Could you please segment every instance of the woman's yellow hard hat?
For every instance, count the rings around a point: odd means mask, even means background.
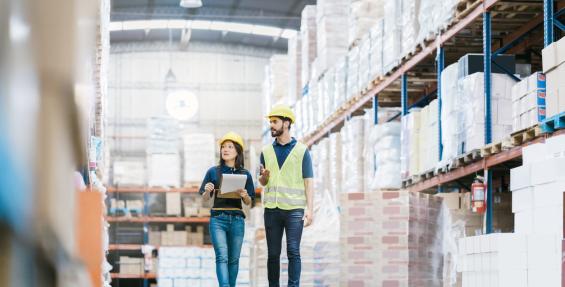
[[[270,112],[266,117],[268,119],[275,116],[278,117],[285,117],[290,119],[292,124],[293,123],[295,122],[295,115],[292,110],[288,106],[282,105],[276,105],[278,106],[274,106]]]
[[[225,141],[229,141],[228,140],[238,144],[244,149],[244,145],[243,138],[238,134],[234,132],[228,132],[220,139],[219,143],[220,147]]]

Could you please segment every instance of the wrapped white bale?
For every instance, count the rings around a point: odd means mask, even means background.
[[[402,27],[399,20],[402,17],[401,0],[388,0],[384,2],[384,13],[383,58],[383,72],[386,73],[392,70],[396,66],[398,65],[401,57],[401,46]]]
[[[345,56],[347,54],[348,46],[348,35],[347,31],[348,19],[348,9],[349,0],[321,0],[317,2],[317,54],[319,61],[319,67],[322,72],[332,66],[333,66],[335,59]]]
[[[216,165],[216,144],[214,134],[206,133],[193,133],[185,135],[183,138],[184,154],[184,180],[185,184],[194,184],[200,182],[210,167]]]
[[[351,193],[352,192],[363,192],[364,184],[364,174],[363,170],[364,166],[364,160],[363,156],[364,146],[364,127],[365,121],[362,116],[356,116],[347,121],[342,131],[342,142],[343,146],[342,150],[343,182],[343,192]]]
[[[372,147],[375,157],[375,169],[373,177],[372,175],[371,188],[373,190],[386,189],[394,189],[401,188],[400,152],[401,142],[400,144],[401,122],[390,122],[376,125],[372,132],[371,137]]]
[[[384,22],[383,17],[377,20],[375,25],[371,28],[370,33],[370,68],[370,72],[369,78],[374,79],[379,76],[383,75],[383,47],[384,43],[383,39],[384,31]]]
[[[148,185],[156,187],[179,187],[181,179],[180,164],[180,158],[178,154],[148,154],[147,158],[148,176]],[[204,174],[200,175],[203,176]]]
[[[405,56],[416,48],[419,34],[420,27],[419,23],[418,18],[420,7],[420,0],[402,0],[402,15],[401,19],[402,23],[402,39],[401,56]]]
[[[311,74],[310,68],[313,62],[316,57],[317,48],[316,43],[316,5],[308,5],[304,7],[302,12],[300,34],[301,42],[302,46],[301,81],[303,86],[305,86],[310,78]]]
[[[362,90],[368,86],[370,81],[372,80],[371,75],[371,63],[370,59],[371,45],[371,40],[370,35],[368,32],[361,40],[359,46],[359,90]]]
[[[441,115],[442,135],[442,143],[443,147],[442,158],[442,162],[440,162],[440,166],[445,166],[448,162],[459,154],[458,149],[458,143],[459,131],[462,130],[462,113],[460,110],[462,107],[462,100],[458,91],[458,85],[457,81],[458,75],[458,65],[455,63],[445,68],[442,72],[441,77],[442,85],[441,89],[442,99],[442,111]]]
[[[360,39],[367,34],[371,27],[376,23],[377,19],[383,17],[384,10],[383,9],[383,3],[387,1],[379,0],[352,0],[350,4],[349,23],[349,45],[352,45],[356,41]]]
[[[338,195],[342,192],[341,188],[342,184],[342,140],[341,142],[342,134],[340,133],[333,133],[330,135],[329,150],[329,162],[331,163],[329,167],[329,187],[330,195],[337,201]]]
[[[335,87],[335,70],[332,66],[325,74],[323,80],[323,84],[325,92],[325,99],[323,103],[324,119],[328,118],[335,110],[334,108],[335,102],[335,91],[334,93]]]
[[[336,110],[346,101],[347,97],[347,89],[348,67],[348,61],[346,56],[342,58],[338,59],[336,66],[335,77],[334,94],[333,101],[332,110]]]
[[[297,100],[301,98],[303,85],[301,80],[302,50],[300,35],[296,34],[298,35],[293,36],[288,39],[288,97],[290,105],[294,104]]]
[[[153,117],[147,120],[149,138],[148,136],[147,153],[179,153],[178,141],[180,136],[180,127],[178,121],[170,117]]]
[[[113,184],[117,186],[142,186],[146,184],[146,175],[145,164],[143,161],[125,160],[117,160],[113,162]]]
[[[348,71],[346,76],[347,84],[347,99],[357,96],[359,92],[359,48],[358,46],[351,49],[348,54],[347,71]]]
[[[289,105],[290,103],[288,96],[288,89],[289,66],[288,55],[274,55],[269,59],[269,64],[266,69],[266,80],[267,96],[271,105],[276,105],[280,104]]]

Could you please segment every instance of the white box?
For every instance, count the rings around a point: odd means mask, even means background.
[[[565,57],[564,53],[558,53],[559,45],[565,40],[561,39],[561,40],[553,43],[548,46],[542,50],[542,59],[543,73],[547,73],[565,61]]]
[[[562,237],[563,231],[563,206],[553,206],[551,207],[536,208],[534,211],[534,219],[533,223],[534,227],[534,234],[548,234],[552,235],[556,234]]]
[[[533,198],[533,206],[536,208],[550,207],[559,206],[563,206],[563,193],[565,190],[565,181],[556,181],[554,182],[538,185],[534,187]]]
[[[534,215],[532,210],[523,210],[525,211],[516,212],[514,215],[514,230],[516,234],[523,234],[527,235],[529,234],[533,234],[534,230],[533,221],[534,223]]]
[[[534,163],[531,166],[531,184],[536,185],[547,183],[559,180],[565,180],[565,158],[551,158],[546,160]]]
[[[499,271],[498,278],[495,278],[495,284],[490,286],[502,287],[506,286],[519,287],[528,287],[528,274],[527,269],[503,269]]]
[[[534,144],[528,145],[522,148],[522,156],[523,164],[526,165],[545,160],[547,157],[547,150],[544,144],[542,143],[538,143]]]
[[[531,186],[531,166],[529,165],[522,165],[522,166],[511,169],[510,186],[511,191],[529,187]]]
[[[550,157],[565,157],[565,135],[561,135],[557,136],[554,136],[546,139],[545,142],[547,152]]]
[[[534,193],[533,195],[534,187],[527,187],[516,190],[512,190],[512,212],[515,213],[527,210],[532,210],[534,205]]]

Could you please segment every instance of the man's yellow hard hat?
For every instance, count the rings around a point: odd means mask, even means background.
[[[229,141],[228,140],[238,144],[244,149],[244,142],[242,137],[238,134],[234,132],[228,132],[220,139],[219,143],[220,147],[225,141]]]
[[[278,106],[274,106],[270,112],[266,117],[268,119],[271,117],[275,116],[280,117],[285,117],[290,119],[292,124],[293,123],[295,122],[295,115],[292,110],[288,106],[282,105],[276,105]]]

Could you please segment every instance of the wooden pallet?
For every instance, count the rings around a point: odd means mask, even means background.
[[[546,134],[555,132],[556,130],[563,129],[565,128],[565,112],[556,115],[548,118],[543,121],[540,123],[541,133]]]
[[[436,170],[435,168],[433,169],[428,170],[424,172],[420,175],[420,176],[424,178],[424,179],[428,179],[434,177],[436,174]]]
[[[500,142],[492,143],[485,146],[480,149],[481,158],[482,157],[483,157],[499,153],[500,152],[503,150],[503,145],[501,140]]]
[[[530,141],[538,137],[542,134],[540,126],[536,125],[516,132],[511,134],[510,139],[510,144],[513,146],[518,146]]]
[[[475,149],[463,155],[457,157],[452,160],[450,165],[449,166],[450,169],[454,169],[464,165],[475,161],[481,158],[481,153],[480,149]]]
[[[458,20],[463,18],[466,16],[483,2],[484,1],[476,0],[461,0],[458,5],[456,10],[455,17]]]

